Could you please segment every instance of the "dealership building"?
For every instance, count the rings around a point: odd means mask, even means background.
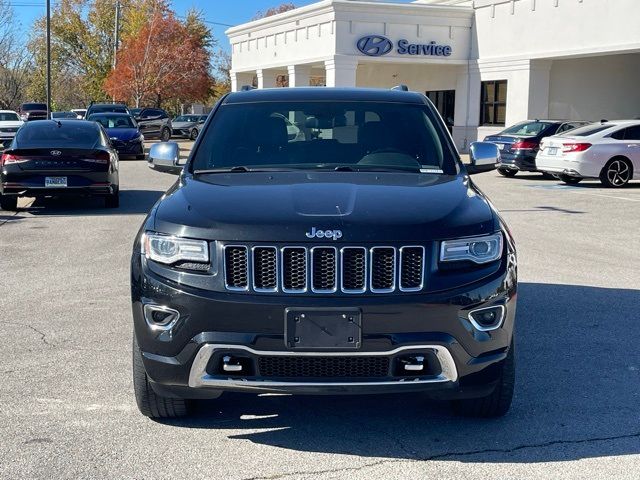
[[[411,2],[348,0],[325,0],[294,10],[227,29],[232,51],[232,90],[253,84],[265,88],[286,85],[293,87],[313,85],[387,88],[400,84],[424,93],[432,100],[449,126],[458,147],[464,152],[470,143],[520,120],[542,118],[581,120],[632,118],[640,117],[640,0],[419,0]]]

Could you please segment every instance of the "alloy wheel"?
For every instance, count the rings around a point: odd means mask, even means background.
[[[622,186],[629,182],[631,170],[629,166],[625,161],[619,160],[613,160],[609,166],[606,173],[607,178],[612,185],[617,186]]]

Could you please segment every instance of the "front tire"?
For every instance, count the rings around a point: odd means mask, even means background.
[[[626,186],[633,177],[633,168],[628,159],[621,157],[610,159],[601,172],[600,177],[601,183],[608,188],[620,188]]]
[[[506,177],[511,178],[515,176],[518,172],[519,171],[514,169],[498,168],[498,173],[503,176]]]
[[[161,132],[160,139],[163,142],[167,142],[169,141],[171,137],[171,133],[170,129],[165,127],[166,128],[163,128]]]
[[[5,211],[16,211],[17,209],[18,196],[8,196],[0,195],[0,209],[4,210]]]
[[[195,141],[197,139],[198,135],[198,130],[194,128],[191,132],[190,135],[190,140]]]
[[[188,415],[190,403],[187,399],[181,399],[162,397],[155,393],[150,384],[149,379],[144,368],[141,351],[139,347],[134,332],[133,339],[133,383],[136,402],[140,412],[144,415],[150,418],[162,419],[167,418],[176,418]]]
[[[452,403],[452,409],[458,415],[467,417],[492,418],[504,416],[510,408],[513,399],[515,380],[515,345],[513,341],[506,358],[503,363],[499,381],[492,393],[486,397],[467,399],[454,400]]]
[[[583,178],[568,176],[570,175],[561,174],[558,178],[563,182],[568,185],[575,185],[581,182]]]

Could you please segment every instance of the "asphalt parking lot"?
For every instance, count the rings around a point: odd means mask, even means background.
[[[132,241],[147,211],[176,178],[149,170],[143,160],[121,162],[121,208],[107,211],[100,200],[22,202],[18,213],[0,212],[0,373],[0,477],[5,478],[190,478],[250,479],[437,478],[530,479],[637,478],[640,470],[640,221],[640,182],[622,190],[609,190],[592,181],[571,188],[535,175],[520,175],[510,180],[492,172],[474,177],[509,222],[519,246],[520,284],[516,335],[518,371],[516,396],[511,412],[503,419],[482,421],[454,417],[445,404],[426,402],[421,396],[325,397],[225,394],[219,400],[199,403],[194,418],[162,424],[139,415],[133,397],[131,375],[131,324],[129,298],[129,258]]]

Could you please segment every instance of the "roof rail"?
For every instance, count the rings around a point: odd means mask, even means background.
[[[257,88],[252,85],[243,85],[240,90],[243,91],[249,91],[254,90]]]
[[[409,91],[409,89],[407,85],[403,84],[399,84],[399,85],[392,87],[391,90],[405,91]]]

